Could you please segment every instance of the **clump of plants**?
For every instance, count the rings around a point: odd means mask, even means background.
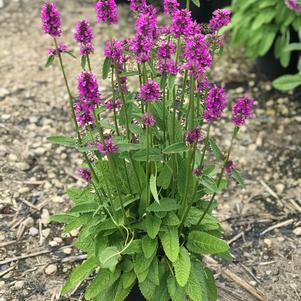
[[[232,30],[232,45],[238,47],[244,45],[246,56],[253,58],[266,55],[272,48],[275,58],[279,60],[282,66],[286,68],[290,62],[292,53],[295,49],[289,45],[292,41],[292,32],[298,33],[301,27],[301,20],[300,16],[301,10],[301,3],[296,0],[244,0],[246,1],[233,0],[231,7],[233,14],[232,22],[229,28]]]
[[[82,70],[77,79],[77,91],[71,91],[63,60],[65,54],[74,55],[65,44],[59,43],[58,38],[62,36],[60,15],[54,3],[44,3],[41,14],[44,32],[53,37],[54,47],[49,50],[47,66],[55,61],[59,62],[69,98],[70,109],[76,133],[75,137],[58,136],[48,138],[54,143],[69,146],[82,153],[84,162],[78,174],[87,182],[86,187],[69,189],[68,194],[74,205],[67,213],[52,216],[52,220],[65,223],[65,233],[80,228],[80,233],[73,244],[87,255],[87,259],[73,270],[62,290],[62,294],[68,294],[81,282],[93,274],[93,279],[85,289],[85,299],[124,301],[132,289],[138,286],[145,300],[165,300],[182,301],[189,297],[192,301],[216,300],[217,294],[213,272],[202,262],[205,255],[214,255],[222,260],[231,258],[228,244],[222,240],[223,230],[217,219],[211,213],[217,205],[217,197],[232,178],[243,185],[243,181],[231,158],[231,152],[240,129],[252,115],[253,100],[246,96],[239,98],[232,107],[233,128],[228,149],[223,151],[218,147],[212,134],[212,128],[219,126],[221,118],[229,105],[224,89],[210,82],[208,76],[214,56],[219,53],[223,43],[223,37],[218,34],[219,29],[230,22],[230,12],[226,10],[216,10],[210,23],[211,33],[204,34],[198,24],[192,21],[189,9],[179,9],[177,0],[164,0],[165,25],[159,26],[157,22],[156,9],[144,1],[130,0],[130,8],[136,17],[136,33],[132,38],[117,41],[111,31],[111,25],[118,23],[118,10],[114,0],[102,0],[95,3],[97,22],[107,23],[109,36],[104,51],[105,60],[102,69],[102,78],[110,82],[111,92],[103,95],[96,76],[101,68],[98,61],[93,61],[93,31],[88,20],[80,20],[76,26],[74,37],[79,44]],[[138,91],[132,90],[128,83],[129,76],[137,79]]]

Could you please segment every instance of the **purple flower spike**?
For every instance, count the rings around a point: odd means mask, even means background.
[[[141,87],[140,92],[140,97],[142,100],[152,102],[158,100],[160,97],[159,84],[153,81],[154,80],[149,80]]]
[[[86,71],[85,72],[81,72],[80,76],[78,78],[78,91],[80,98],[80,99],[84,99],[87,103],[92,104],[100,103],[100,98],[99,87],[95,76],[92,72]]]
[[[173,42],[163,42],[158,49],[158,58],[163,59],[170,59],[172,55],[176,52],[176,48]]]
[[[75,112],[77,121],[80,125],[82,128],[86,128],[87,125],[92,124],[94,123],[94,119],[93,115],[94,105],[87,103],[85,100],[81,99],[75,104]]]
[[[205,105],[204,118],[207,122],[212,122],[221,118],[224,108],[225,110],[226,104],[226,98],[225,93],[223,88],[219,88],[215,84],[211,90],[210,88],[210,90],[205,101]]]
[[[64,53],[69,51],[69,50],[68,46],[62,43],[61,42],[58,46],[58,52],[60,53]],[[58,55],[57,50],[56,48],[52,47],[50,48],[48,48],[48,55],[50,56],[54,56]]]
[[[254,99],[249,98],[246,96],[238,99],[236,103],[234,105],[232,109],[232,121],[237,127],[244,125],[247,119],[249,119],[252,115],[253,111],[252,108],[254,103]]]
[[[108,110],[112,110],[117,109],[118,111],[121,107],[121,103],[122,104],[120,99],[118,99],[114,101],[113,99],[109,99],[105,104],[105,105]]]
[[[226,173],[230,174],[231,173],[232,173],[234,169],[234,165],[233,161],[229,160],[230,161],[227,161],[225,165],[225,169]]]
[[[200,127],[197,127],[191,131],[189,131],[185,132],[185,136],[184,136],[186,144],[193,144],[198,143],[201,139],[201,131]]]
[[[186,9],[181,9],[183,10],[176,10],[173,15],[172,20],[172,22],[170,30],[175,34],[176,38],[178,38],[182,35],[186,36],[189,35],[191,28],[192,25],[191,12]]]
[[[53,37],[53,38],[60,37],[62,32],[61,29],[61,23],[59,11],[58,11],[56,6],[55,3],[46,3],[42,5],[41,13],[42,25],[43,31]]]
[[[171,15],[171,17],[178,8],[180,4],[177,0],[164,0],[164,15]]]
[[[285,0],[285,3],[288,8],[297,12],[297,13],[301,13],[301,3],[299,2],[297,1],[299,0]]]
[[[93,54],[95,49],[94,50],[94,46],[90,43],[86,44],[81,44],[80,49],[80,54],[81,56]]]
[[[90,182],[92,178],[90,169],[84,168],[80,168],[79,171],[79,176],[85,180],[85,181]]]
[[[217,10],[213,12],[213,16],[209,23],[210,26],[213,31],[218,31],[222,26],[226,26],[230,23],[231,19],[230,14],[231,16],[231,11],[227,9],[217,9]]]
[[[93,38],[93,33],[92,29],[88,20],[80,20],[76,25],[74,37],[77,42],[80,43],[85,44],[83,45],[89,44],[92,42]]]
[[[149,112],[145,112],[142,116],[141,119],[144,124],[146,128],[152,127],[154,126],[156,122],[154,118],[153,119],[153,115]]]
[[[124,42],[122,41],[114,40],[113,38],[112,43],[110,41],[106,41],[104,51],[104,56],[112,59],[116,59],[118,61],[120,61],[123,55],[123,50]]]
[[[179,71],[179,68],[176,63],[173,59],[169,59],[167,60],[160,60],[158,64],[158,69],[160,72],[161,73],[165,73],[170,74],[175,76]]]
[[[105,145],[104,145],[100,143],[97,144],[97,149],[98,147],[99,152],[106,156],[110,155],[118,152],[118,147],[117,145],[113,143],[112,138],[110,135],[105,141]]]
[[[129,0],[130,2],[130,9],[133,11],[141,11],[146,5],[146,0]]]
[[[117,6],[114,0],[99,0],[95,5],[95,9],[97,18],[97,22],[99,23],[103,22],[108,24],[109,25],[118,23],[118,11]]]

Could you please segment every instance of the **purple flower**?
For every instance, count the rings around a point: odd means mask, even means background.
[[[204,118],[207,122],[211,122],[219,119],[222,115],[224,108],[225,110],[226,104],[226,98],[225,93],[223,88],[219,88],[215,84],[212,89],[211,88],[205,100],[205,105]]]
[[[106,41],[104,51],[104,56],[112,59],[116,59],[118,61],[120,61],[123,55],[123,50],[124,42],[122,41],[114,40],[113,38],[112,43],[110,41]]]
[[[130,2],[130,9],[133,11],[139,11],[144,7],[146,6],[146,0],[129,0]]]
[[[61,31],[61,24],[60,15],[55,4],[56,3],[46,3],[42,5],[41,13],[42,25],[43,31],[53,37],[53,38],[60,37],[62,32]]]
[[[225,169],[226,173],[230,174],[231,173],[232,173],[234,169],[234,165],[233,161],[229,160],[230,161],[227,161],[225,165]]]
[[[118,99],[114,101],[113,99],[109,99],[105,104],[105,105],[108,110],[112,110],[117,109],[118,111],[121,107],[121,103],[120,99]]]
[[[82,72],[81,72],[80,76],[79,76],[77,81],[78,91],[80,98],[80,99],[84,99],[87,103],[92,104],[100,103],[100,98],[99,87],[95,76],[92,72],[86,71]]]
[[[158,69],[161,74],[163,73],[172,74],[170,75],[175,75],[179,72],[179,68],[176,63],[173,59],[169,59],[167,60],[160,60],[158,63]]]
[[[231,19],[230,14],[231,16],[231,11],[227,9],[218,9],[213,12],[213,16],[209,23],[210,26],[213,31],[218,31],[222,26],[226,26],[230,23]]]
[[[118,13],[117,6],[114,0],[99,0],[95,5],[95,9],[98,23],[104,22],[110,25],[118,22]]]
[[[172,16],[173,14],[178,8],[180,4],[177,0],[164,0],[164,15],[170,15]]]
[[[254,103],[254,99],[249,98],[246,96],[239,98],[232,108],[232,122],[237,126],[241,126],[245,124],[246,120],[250,118],[251,117],[253,112],[252,107]]]
[[[85,180],[85,181],[90,182],[92,177],[91,174],[91,173],[90,169],[84,168],[80,168],[79,171],[79,176]]]
[[[93,54],[94,52],[94,46],[90,43],[86,44],[81,44],[80,47],[80,54],[81,56]]]
[[[198,177],[201,176],[202,172],[202,168],[200,167],[196,167],[198,168],[194,168],[192,171],[192,174]]]
[[[153,115],[149,112],[145,112],[142,116],[141,119],[144,124],[146,128],[152,127],[154,126],[156,122],[154,118],[153,119]]]
[[[90,104],[85,101],[85,99],[80,99],[76,102],[75,107],[75,112],[77,121],[80,125],[83,128],[87,128],[85,127],[89,124],[93,124],[94,123],[94,119],[93,115],[94,105]]]
[[[105,145],[104,145],[100,143],[97,144],[97,147],[100,153],[104,154],[106,156],[111,155],[109,154],[117,153],[118,149],[118,147],[117,145],[113,143],[112,138],[110,135],[109,137],[107,137],[105,141]]]
[[[58,52],[60,53],[64,53],[69,51],[68,46],[62,43],[59,43],[58,48]],[[58,55],[57,50],[56,48],[52,47],[50,48],[48,48],[48,55],[50,56],[54,56]]]
[[[144,36],[149,38],[156,39],[158,35],[157,18],[156,14],[156,10],[155,10],[148,13],[140,13],[138,17],[136,22],[136,26],[137,34]]]
[[[153,80],[149,80],[141,87],[140,92],[140,98],[145,101],[150,102],[158,100],[160,97],[159,84],[153,81]]]
[[[187,36],[190,32],[191,27],[192,23],[191,16],[191,12],[186,9],[181,9],[183,10],[176,10],[173,15],[172,20],[172,22],[170,30],[172,32],[175,34],[176,38],[178,38],[182,35]]]
[[[74,37],[77,42],[80,43],[85,44],[83,45],[89,44],[92,42],[93,38],[93,32],[88,20],[80,20],[76,25]]]
[[[137,34],[135,34],[134,38],[130,41],[130,45],[133,52],[136,57],[138,62],[140,63],[145,62],[149,60],[151,56],[151,52],[154,42],[152,38],[147,37]]]
[[[186,144],[193,144],[198,143],[201,139],[201,131],[200,127],[196,127],[191,131],[186,131],[184,136]]]
[[[204,74],[199,80],[197,83],[196,92],[201,93],[205,91],[203,90],[209,90],[210,88],[210,84],[208,79]]]
[[[164,42],[159,46],[158,51],[158,58],[163,59],[170,59],[172,55],[176,52],[176,48],[173,42]]]
[[[301,3],[299,2],[297,1],[299,0],[285,0],[285,3],[288,8],[297,12],[297,13],[301,13]]]

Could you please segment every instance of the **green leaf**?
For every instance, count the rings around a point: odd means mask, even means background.
[[[135,239],[137,240],[133,240],[131,244],[129,246],[123,253],[123,254],[127,254],[131,255],[141,253],[142,251],[141,243],[141,239]]]
[[[159,277],[159,269],[158,258],[155,256],[153,259],[151,266],[150,265],[149,270],[147,278],[151,281],[156,285],[159,285],[160,282]]]
[[[217,192],[218,188],[216,182],[210,177],[205,175],[204,174],[200,180],[200,183],[205,187],[206,187],[209,193],[213,193]]]
[[[150,177],[150,190],[156,202],[159,203],[159,199],[158,194],[156,180],[156,176],[152,174]]]
[[[276,13],[276,12],[275,8],[269,8],[262,10],[258,15],[253,22],[251,30],[253,30],[255,31],[260,28],[263,24],[268,23],[270,23],[273,18],[275,17]]]
[[[95,269],[97,265],[97,261],[94,257],[90,257],[83,263],[75,268],[70,275],[63,288],[62,289],[61,294],[64,295],[69,292],[73,289],[81,282],[90,275],[91,272]]]
[[[180,223],[180,221],[176,213],[174,212],[168,212],[168,213],[164,219],[164,225],[173,226],[178,226]]]
[[[124,277],[122,279],[122,284],[124,289],[128,288],[135,282],[137,278],[135,273],[132,269],[132,271],[124,273]]]
[[[108,78],[109,73],[112,63],[112,62],[111,58],[106,57],[103,65],[103,78],[104,80]]]
[[[144,254],[146,258],[149,258],[154,255],[155,252],[157,248],[157,239],[152,239],[148,236],[146,234],[142,240],[142,249]]]
[[[127,72],[123,72],[118,75],[121,77],[129,77],[139,75],[139,71],[125,71]]]
[[[285,51],[293,51],[297,50],[300,51],[301,49],[301,43],[292,43],[288,45],[287,45],[284,50]]]
[[[68,55],[71,56],[71,57],[76,59],[77,58],[73,53],[72,51],[67,51],[69,52],[64,52]]]
[[[169,91],[172,91],[175,85],[176,76],[170,75],[168,77],[168,87]]]
[[[141,144],[127,143],[116,143],[118,147],[118,152],[122,153],[123,152],[129,152],[134,150],[138,150],[142,148],[142,145]]]
[[[87,56],[85,55],[84,54],[81,58],[81,65],[83,70],[85,70],[87,61]]]
[[[147,278],[143,282],[139,283],[139,288],[142,294],[145,298],[146,300],[150,301],[152,298],[157,287],[154,283]]]
[[[184,288],[180,287],[174,277],[170,276],[167,281],[167,285],[168,291],[172,301],[181,301],[186,300],[186,296]]]
[[[258,54],[261,56],[265,55],[271,47],[274,41],[275,37],[277,33],[277,30],[273,29],[275,28],[271,26],[272,27],[267,28],[267,29],[265,32],[264,38],[262,39],[258,49]]]
[[[169,146],[164,149],[163,152],[164,154],[168,154],[181,153],[188,151],[188,148],[185,143],[181,142],[177,143],[176,143]]]
[[[150,148],[149,151],[149,161],[161,161],[162,159],[162,155],[160,150],[155,148]],[[146,161],[147,159],[147,149],[141,149],[133,154],[133,159],[137,161]]]
[[[198,7],[200,7],[200,0],[192,0],[193,3]]]
[[[98,257],[102,268],[105,268],[114,269],[119,261],[121,257],[121,256],[117,247],[116,246],[112,246],[103,250],[99,253],[99,257]]]
[[[123,285],[123,278],[127,276],[124,274],[123,274],[120,279],[117,289],[114,291],[116,292],[114,298],[113,297],[112,301],[124,301],[127,297],[129,294],[131,290],[134,285],[134,281],[128,288],[124,288]]]
[[[173,211],[179,209],[180,205],[178,204],[176,199],[164,198],[162,199],[161,199],[159,203],[155,202],[150,205],[146,210],[148,211],[157,212],[162,212]]]
[[[231,176],[243,187],[245,187],[246,186],[244,180],[241,175],[239,171],[236,169],[232,171]]]
[[[162,189],[167,189],[169,187],[171,180],[172,176],[172,172],[168,164],[165,164],[160,173],[157,180],[157,184],[158,186],[164,188]]]
[[[214,254],[223,253],[229,250],[229,248],[228,244],[224,241],[220,239],[205,232],[197,231],[192,231],[189,235],[187,244],[187,248],[192,252],[203,255],[204,254]]]
[[[191,266],[190,256],[188,251],[187,251],[185,247],[181,247],[180,250],[178,259],[173,264],[175,271],[175,276],[178,283],[181,287],[184,287],[186,285],[189,278]]]
[[[168,226],[167,231],[160,235],[160,237],[164,251],[166,255],[171,262],[175,262],[178,258],[179,252],[179,244],[178,229],[175,227],[169,227]]]
[[[76,147],[76,142],[73,138],[69,137],[61,136],[51,136],[47,138],[47,140],[54,144],[64,145],[65,146],[72,147]]]
[[[95,297],[104,290],[112,286],[115,281],[120,277],[120,270],[116,269],[113,273],[107,269],[101,269],[95,278],[86,290],[85,294],[85,298],[89,300]]]
[[[50,67],[48,66],[52,65],[53,61],[54,63],[55,57],[54,55],[50,55],[47,60],[46,65],[45,63],[45,67]]]
[[[212,301],[216,301],[217,299],[217,289],[215,280],[214,276],[212,272],[209,268],[205,268],[204,270],[205,274],[205,280],[208,293],[209,300]]]
[[[49,218],[50,221],[56,222],[63,223],[67,224],[73,222],[76,218],[77,220],[77,217],[73,215],[67,214],[58,214],[56,215],[51,215]]]
[[[83,213],[94,212],[98,209],[99,205],[95,203],[83,203],[85,204],[80,204],[72,208],[67,212],[69,213]]]
[[[146,229],[146,231],[150,238],[155,239],[155,238],[159,232],[161,223],[161,219],[154,215],[152,215],[148,214],[145,219],[144,221],[144,225]]]
[[[223,156],[221,151],[216,144],[214,140],[215,139],[209,139],[209,142],[214,155],[219,161],[223,161]]]
[[[144,254],[142,253],[136,255],[133,262],[134,264],[134,270],[138,278],[139,282],[143,282],[146,278],[148,273],[148,270],[153,260],[153,256],[149,258],[145,258]],[[143,279],[141,279],[141,274],[144,274]],[[147,273],[144,273],[145,272]]]
[[[301,73],[293,75],[285,75],[280,77],[273,81],[273,87],[281,91],[285,91],[292,90],[300,85],[301,85]]]

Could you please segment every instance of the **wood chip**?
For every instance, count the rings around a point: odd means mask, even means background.
[[[259,234],[261,235],[261,236],[275,229],[287,226],[293,223],[294,221],[294,219],[291,219],[278,223],[277,224],[272,226],[268,228]]]

